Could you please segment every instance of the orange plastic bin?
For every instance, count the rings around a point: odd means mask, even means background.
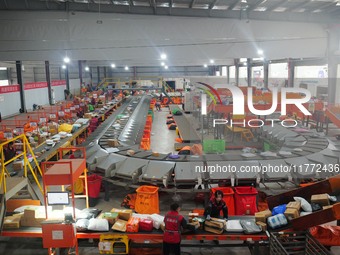
[[[135,205],[135,211],[141,214],[151,214],[155,213],[159,214],[159,203],[158,190],[159,188],[154,186],[150,186],[144,185],[145,186],[140,186],[136,191],[137,193]]]
[[[222,191],[223,193],[223,199],[225,202],[228,208],[228,216],[233,215],[235,215],[235,207],[234,196],[234,192],[232,188],[230,187],[218,187],[214,188],[211,188],[212,195],[210,196],[213,197],[215,192],[218,190]],[[223,216],[222,213],[223,213],[221,210],[221,216]]]

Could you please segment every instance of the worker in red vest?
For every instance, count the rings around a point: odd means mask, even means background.
[[[165,227],[163,239],[163,255],[169,255],[171,251],[172,252],[176,255],[180,255],[181,254],[180,250],[181,236],[181,228],[185,229],[186,228],[193,230],[196,228],[187,224],[187,222],[183,216],[179,214],[180,208],[180,207],[177,203],[173,203],[170,207],[171,210],[167,213],[164,219]]]

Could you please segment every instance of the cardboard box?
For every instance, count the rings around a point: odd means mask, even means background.
[[[333,205],[326,205],[328,206],[323,206],[323,210],[328,209],[333,207]]]
[[[84,116],[84,118],[88,119],[92,119],[92,113],[85,113]]]
[[[45,142],[46,141],[46,137],[44,136],[39,136],[38,139],[38,144],[41,144]],[[51,130],[50,131],[51,133]]]
[[[101,218],[103,219],[107,219],[109,223],[113,225],[118,219],[118,213],[116,212],[105,212],[101,214]]]
[[[270,210],[264,210],[266,211],[262,211],[255,213],[255,221],[257,222],[261,222],[265,223],[267,222],[267,218],[271,216],[272,216],[272,214]]]
[[[295,209],[299,211],[301,208],[301,202],[299,201],[293,201],[295,202],[290,202],[288,203],[286,208],[291,208]]]
[[[126,229],[127,221],[118,219],[112,227],[112,230],[114,230],[122,232],[126,232]]]
[[[299,211],[297,209],[291,208],[287,208],[285,212],[284,213],[284,214],[288,220],[291,220],[299,217]]]
[[[226,226],[227,222],[227,221],[223,219],[217,218],[212,217],[211,220],[212,221],[220,223],[222,223],[224,227]]]
[[[111,212],[115,212],[118,213],[118,218],[123,220],[128,221],[132,215],[132,210],[128,209],[123,209],[125,210],[113,208],[111,211]]]
[[[316,203],[322,205],[320,206],[325,206],[330,205],[329,199],[327,194],[325,193],[326,194],[322,194],[312,195],[311,200],[312,203]]]
[[[36,210],[30,209],[26,209],[24,212],[23,216],[22,216],[20,221],[20,225],[24,227],[41,227],[41,222],[45,220],[46,220],[45,215],[39,214],[36,215]]]
[[[14,172],[15,171],[19,171],[23,169],[23,165],[22,161],[15,161],[15,163],[14,161],[12,165],[13,167]]]
[[[255,223],[259,226],[261,226],[262,230],[262,231],[266,231],[267,229],[267,224],[262,222],[257,222]]]
[[[188,217],[188,221],[191,222],[192,222],[192,219],[199,216],[199,214],[197,213],[189,213]]]
[[[120,144],[118,140],[116,139],[108,139],[107,142],[108,146],[111,147],[118,147]]]
[[[160,225],[161,230],[164,231],[165,231],[165,225],[163,221]]]
[[[3,227],[5,229],[11,229],[15,228],[16,229],[20,228],[20,221],[23,214],[15,214],[11,216],[9,216],[4,218]]]

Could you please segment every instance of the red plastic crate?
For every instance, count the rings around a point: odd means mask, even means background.
[[[258,212],[257,205],[256,201],[258,192],[257,192],[256,188],[247,186],[243,187],[235,187],[235,199],[236,215],[245,215],[248,209],[249,211],[249,215],[254,215],[256,211],[257,212]]]

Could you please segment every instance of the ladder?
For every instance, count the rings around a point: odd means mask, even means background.
[[[241,142],[244,138],[247,142],[251,142],[254,138],[254,136],[252,132],[248,129],[244,129],[241,134]]]

